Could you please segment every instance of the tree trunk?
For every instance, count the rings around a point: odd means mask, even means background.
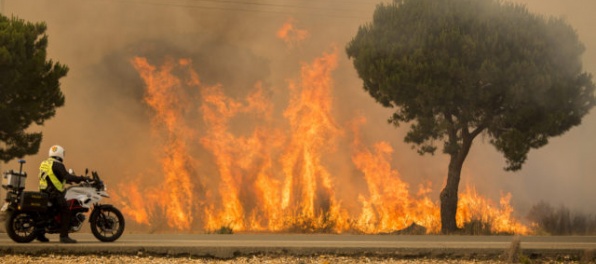
[[[441,230],[443,234],[448,234],[457,231],[456,216],[458,200],[458,189],[460,178],[461,170],[462,166],[457,162],[457,158],[452,155],[450,162],[446,185],[440,194],[440,198]]]
[[[446,184],[440,195],[441,207],[440,205],[441,221],[441,232],[444,234],[449,234],[457,231],[456,217],[458,200],[458,189],[460,180],[461,170],[466,157],[469,152],[473,138],[474,137],[467,137],[471,134],[466,134],[463,139],[463,143],[459,146],[458,150],[450,153],[450,160]]]

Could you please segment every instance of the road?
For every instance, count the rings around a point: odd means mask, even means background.
[[[59,244],[57,235],[49,235],[50,243],[33,242],[26,244],[17,244],[10,240],[6,234],[0,234],[0,253],[35,254],[51,253],[74,254],[144,254],[184,256],[211,257],[225,259],[241,256],[260,254],[308,256],[313,255],[367,255],[411,258],[434,257],[469,258],[497,258],[510,248],[513,237],[509,236],[443,236],[427,235],[419,236],[373,235],[279,234],[239,234],[227,235],[205,234],[124,234],[118,241],[111,243],[101,243],[90,234],[82,233],[70,235],[80,242],[76,244]],[[580,259],[587,254],[596,257],[596,236],[525,236],[520,238],[522,251],[525,255],[537,257],[548,256],[569,256]]]

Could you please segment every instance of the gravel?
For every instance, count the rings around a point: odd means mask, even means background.
[[[211,263],[209,264],[240,263],[252,264],[261,263],[284,263],[307,264],[313,263],[322,264],[372,263],[399,263],[401,264],[410,263],[506,263],[499,261],[452,260],[422,259],[399,260],[388,258],[354,257],[330,256],[296,257],[271,257],[263,256],[241,257],[228,260],[222,260],[199,258],[165,257],[113,255],[108,256],[90,255],[53,255],[48,255],[35,256],[25,255],[3,255],[0,262],[5,263],[17,263],[21,264],[28,263],[124,263],[128,264],[139,263]]]
[[[406,260],[402,259],[380,258],[368,257],[353,257],[331,256],[327,255],[307,257],[295,257],[291,256],[277,257],[260,256],[240,257],[228,260],[222,260],[203,258],[168,257],[154,256],[102,255],[56,255],[51,254],[38,256],[26,255],[7,255],[1,256],[0,263],[17,263],[21,264],[28,263],[109,263],[124,263],[128,264],[141,263],[215,263],[221,264],[228,263],[266,263],[282,263],[309,264],[311,263],[324,264],[371,263],[398,263],[402,264],[409,263],[421,263],[425,264],[434,263],[461,263],[465,264],[476,263],[507,263],[502,261],[472,260],[414,259],[410,259]]]

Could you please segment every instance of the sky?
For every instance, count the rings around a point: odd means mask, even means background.
[[[222,85],[226,93],[232,96],[244,96],[256,82],[262,82],[276,100],[283,101],[288,95],[275,89],[286,86],[287,79],[297,76],[300,65],[327,51],[339,49],[338,66],[334,73],[334,112],[339,123],[347,122],[356,115],[363,115],[368,120],[362,135],[370,142],[387,141],[393,146],[392,165],[411,186],[432,181],[432,195],[436,200],[445,180],[448,158],[439,152],[434,156],[419,156],[409,145],[402,143],[406,126],[395,128],[386,122],[392,111],[377,104],[362,88],[361,82],[344,52],[345,46],[356,34],[358,27],[370,21],[374,8],[380,1],[356,0],[249,1],[245,0],[211,1],[204,0],[3,0],[2,13],[9,16],[13,15],[31,22],[47,22],[49,39],[48,58],[67,65],[71,70],[62,81],[62,90],[66,97],[66,105],[58,109],[55,117],[32,129],[44,133],[39,155],[26,157],[25,170],[29,173],[28,188],[35,189],[38,164],[45,158],[50,145],[61,144],[66,150],[66,165],[81,175],[86,168],[97,170],[108,179],[108,186],[124,183],[140,177],[149,184],[159,184],[154,172],[161,169],[155,157],[162,150],[155,147],[147,106],[143,102],[144,84],[130,62],[135,56],[143,56],[158,66],[168,56],[175,58],[191,58],[203,82]],[[497,201],[502,193],[512,193],[512,204],[521,216],[540,200],[595,214],[596,163],[594,157],[596,146],[596,110],[583,118],[581,125],[556,138],[543,148],[531,151],[522,170],[514,173],[504,171],[505,160],[483,137],[476,139],[463,169],[461,186],[474,186],[479,193]],[[596,0],[514,0],[536,13],[564,18],[577,32],[586,49],[583,59],[585,71],[596,73],[596,34],[593,30]],[[307,39],[299,43],[284,43],[274,36],[287,21],[292,21],[300,28],[308,31]],[[18,168],[18,163],[0,164],[1,171]]]

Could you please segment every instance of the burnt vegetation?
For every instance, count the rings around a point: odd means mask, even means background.
[[[555,207],[546,202],[542,201],[533,206],[526,217],[531,224],[530,233],[536,235],[554,235],[558,236],[571,235],[596,235],[596,215],[572,210],[563,205]],[[301,233],[324,233],[329,234],[337,232],[333,229],[338,223],[327,215],[317,219],[316,221],[305,217],[297,217],[287,223],[288,228],[280,232]],[[516,234],[505,232],[495,232],[492,227],[491,221],[475,218],[465,223],[453,234],[479,236],[488,235],[514,235]],[[388,232],[378,233],[384,235],[414,235],[437,234],[435,233],[428,233],[426,227],[413,223],[404,229]],[[208,230],[206,234],[234,234],[233,228],[230,224],[221,226],[218,230]],[[354,226],[347,231],[347,233],[358,234],[364,233]],[[354,225],[356,222],[350,222]]]
[[[530,210],[527,216],[527,219],[532,222],[534,234],[543,235],[596,235],[596,215],[592,214],[588,214],[580,211],[573,211],[563,205],[561,205],[557,208],[546,202],[542,201],[533,206]]]

